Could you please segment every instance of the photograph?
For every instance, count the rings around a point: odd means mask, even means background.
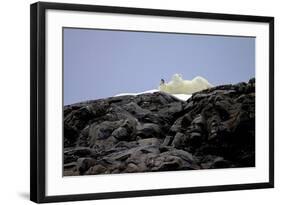
[[[255,84],[256,36],[221,35],[193,33],[183,33],[143,31],[91,28],[62,27],[63,107],[63,165],[63,176],[72,176],[131,173],[178,171],[217,169],[234,169],[256,166],[255,145]]]
[[[273,188],[274,184],[274,17],[246,14],[231,14],[222,11],[212,13],[195,10],[194,11],[135,7],[80,4],[37,2],[30,7],[30,152],[30,199],[36,203],[74,201],[183,194]]]

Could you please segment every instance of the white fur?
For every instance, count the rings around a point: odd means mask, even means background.
[[[167,83],[161,83],[159,87],[159,89],[160,91],[172,94],[190,94],[206,89],[211,88],[212,86],[205,78],[198,76],[191,80],[183,80],[182,76],[179,74],[174,74],[172,77],[171,81]]]

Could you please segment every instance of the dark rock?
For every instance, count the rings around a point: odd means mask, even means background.
[[[160,144],[160,140],[157,138],[147,138],[145,139],[141,139],[137,141],[139,147],[150,146],[159,146]]]
[[[114,122],[109,121],[105,121],[99,124],[97,124],[95,123],[90,126],[89,131],[89,136],[90,146],[94,145],[97,140],[104,140],[110,137],[113,131],[119,127],[123,124],[123,120],[118,120],[120,121],[112,121]]]
[[[179,148],[183,148],[184,146],[184,141],[186,137],[183,133],[178,132],[174,137],[173,142],[172,140],[172,145],[173,147],[178,149]]]
[[[77,139],[79,134],[78,130],[74,127],[71,126],[67,124],[65,124],[64,127],[64,146],[67,147],[71,147],[75,145]]]
[[[255,166],[255,78],[246,83],[240,83],[233,85],[223,85],[204,90],[193,94],[187,101],[181,101],[171,95],[161,92],[150,93],[133,96],[122,96],[83,102],[70,105],[64,107],[64,176],[100,174],[157,171],[211,169]]]
[[[85,157],[93,157],[93,159],[96,155],[96,153],[91,149],[87,147],[74,147],[76,148],[69,149],[65,149],[64,154],[64,164],[66,164],[72,162],[77,161],[78,158]]]
[[[97,165],[92,167],[86,172],[86,176],[87,175],[102,174],[106,172],[107,169],[105,169],[107,168],[99,164]]]
[[[160,145],[163,146],[167,146],[171,144],[173,137],[171,136],[166,136],[162,144]]]
[[[143,124],[139,124],[136,128],[137,130],[136,134],[138,134],[136,135],[142,138],[149,138],[154,137],[156,138],[161,137],[162,133],[160,126],[156,124],[152,123],[147,123]]]
[[[125,172],[130,173],[138,172],[139,171],[139,167],[135,164],[133,163],[129,163],[127,166],[126,170],[125,171]]]
[[[82,175],[92,166],[95,165],[96,160],[95,160],[91,158],[79,158],[77,161],[77,167],[81,176]]]

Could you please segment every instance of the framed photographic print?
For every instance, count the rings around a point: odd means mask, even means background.
[[[30,199],[35,202],[53,202],[190,193],[265,188],[273,188],[274,182],[274,18],[270,17],[134,8],[40,2],[31,5],[31,164]]]

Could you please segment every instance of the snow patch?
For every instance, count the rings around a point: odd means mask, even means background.
[[[161,92],[157,89],[152,89],[154,90],[148,90],[143,92],[135,93],[122,93],[115,95],[115,97],[120,96],[125,96],[129,95],[134,96],[142,94],[150,93]],[[193,95],[187,94],[172,94],[168,93],[171,95],[180,100],[185,101],[191,97]]]

